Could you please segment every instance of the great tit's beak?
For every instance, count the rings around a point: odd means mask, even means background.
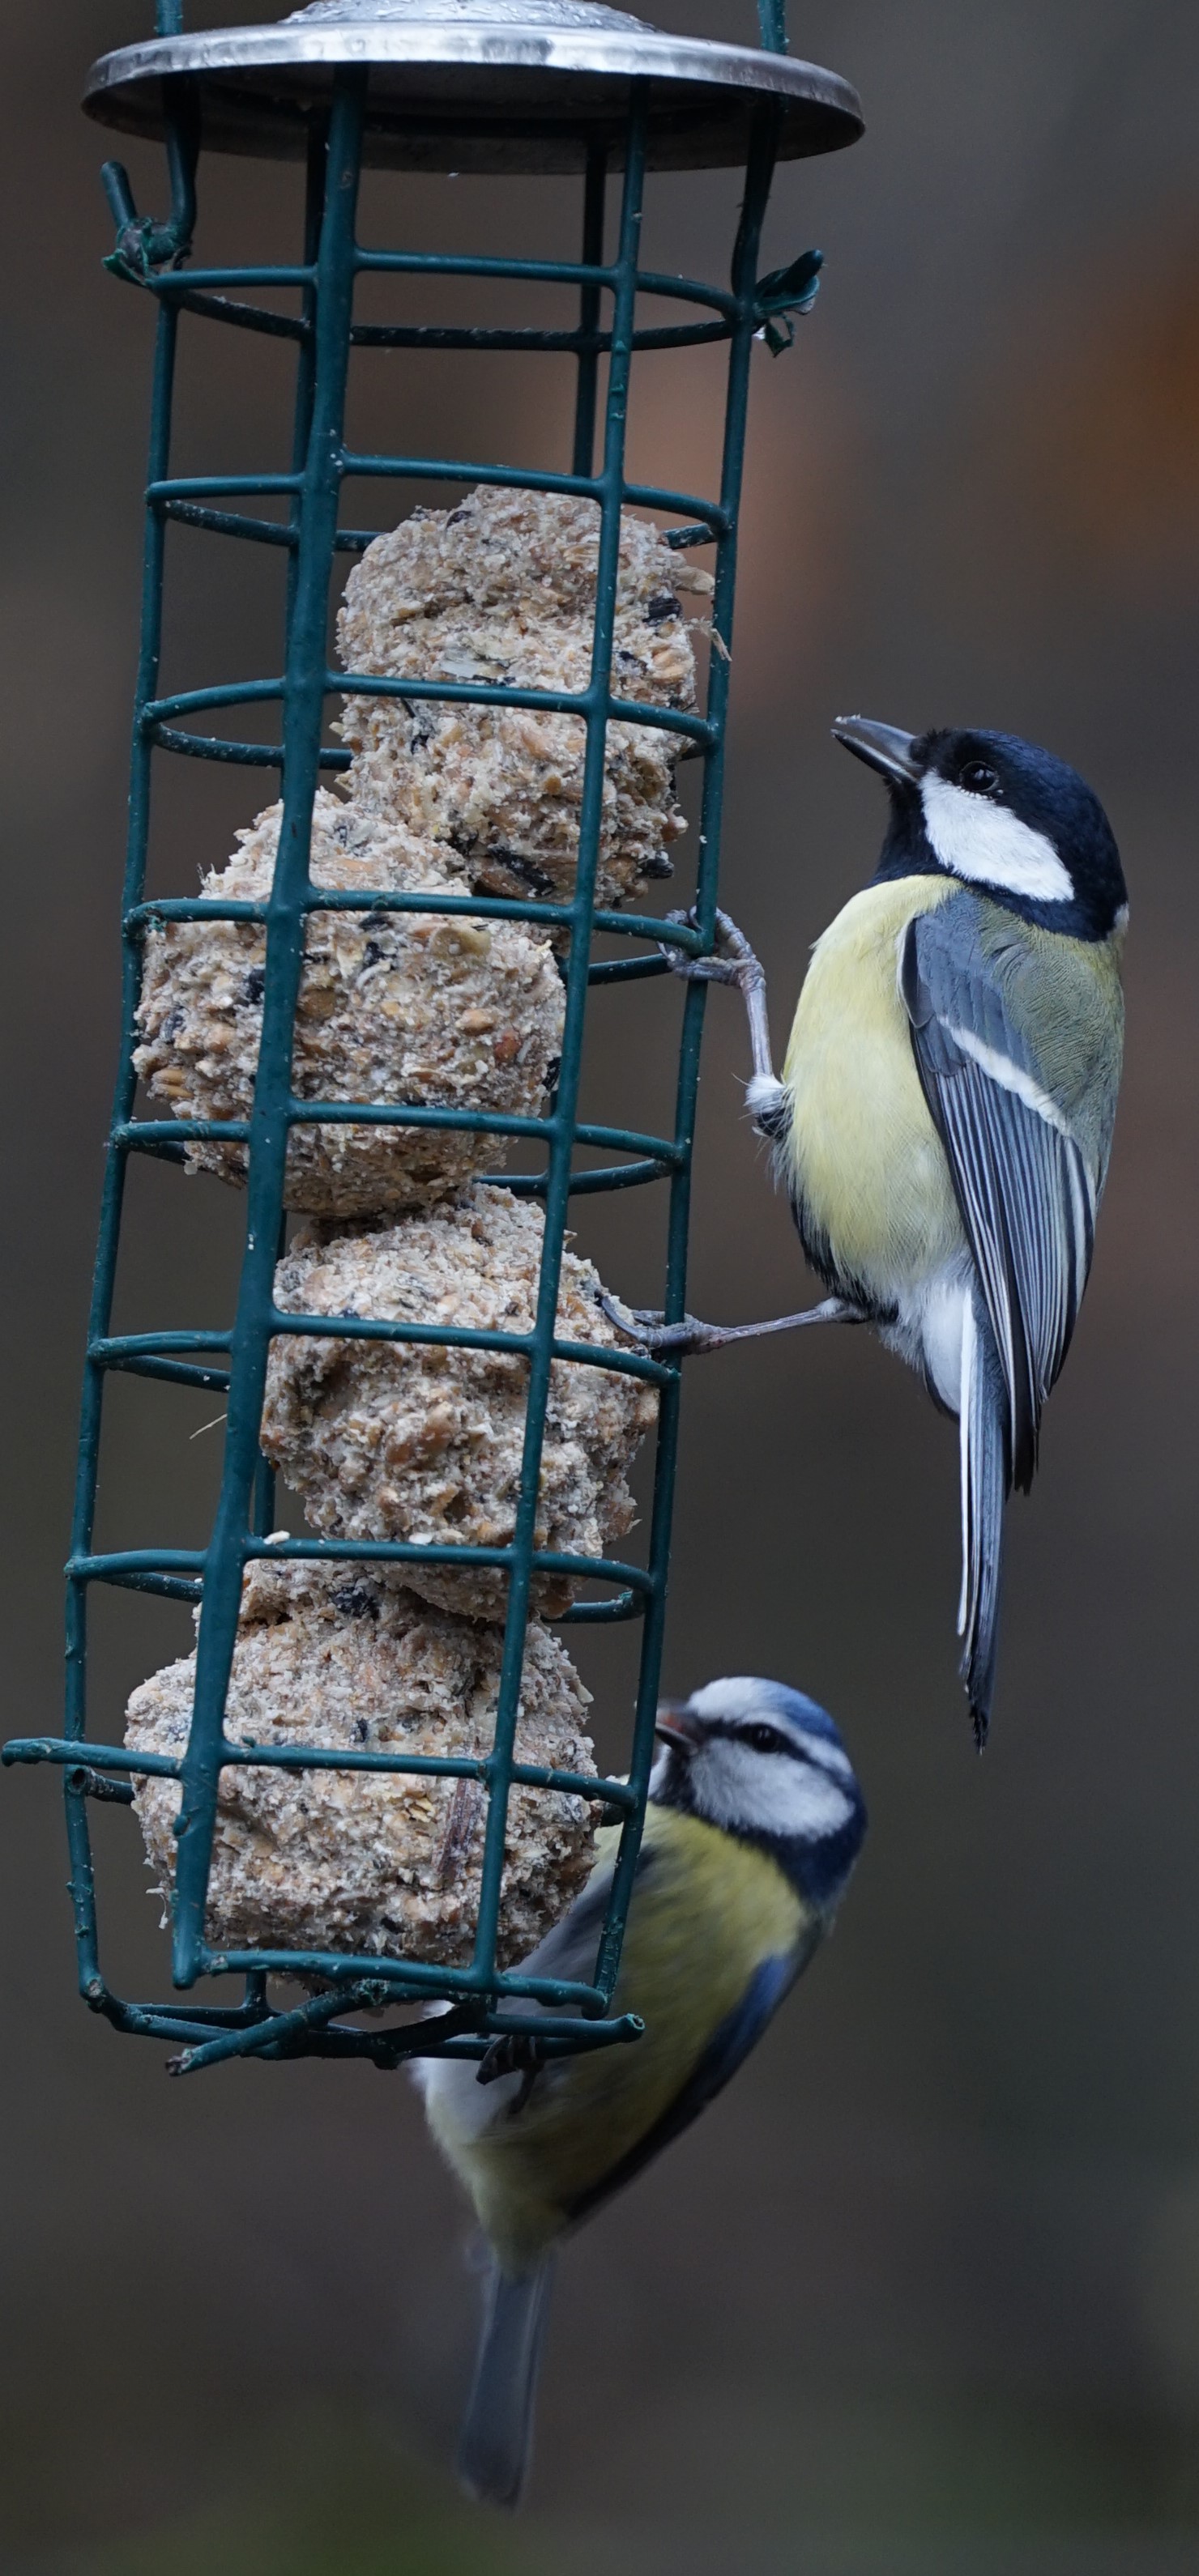
[[[655,1733],[658,1739],[672,1750],[689,1758],[696,1751],[699,1740],[699,1732],[688,1702],[663,1701],[658,1704],[655,1725]]]
[[[857,757],[890,780],[909,786],[917,784],[923,772],[915,757],[915,739],[899,728],[857,716],[835,720],[832,730],[835,739]]]

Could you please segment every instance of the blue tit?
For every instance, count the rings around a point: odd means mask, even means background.
[[[959,1420],[962,1537],[961,1668],[980,1746],[987,1734],[993,1694],[1005,1500],[1013,1485],[1026,1492],[1035,1472],[1041,1411],[1066,1357],[1090,1267],[1096,1217],[1110,1155],[1124,1041],[1120,965],[1128,908],[1118,847],[1099,801],[1077,772],[1016,736],[977,730],[934,730],[918,737],[856,716],[837,723],[835,738],[884,777],[890,796],[889,826],[874,879],[848,902],[816,945],[797,1008],[780,1081],[772,1068],[762,970],[739,932],[722,917],[719,955],[681,970],[739,984],[748,1005],[755,1070],[747,1098],[759,1130],[771,1139],[807,1258],[832,1293],[826,1303],[762,1327],[657,1326],[612,1304],[614,1318],[652,1347],[698,1348],[810,1321],[867,1322],[922,1375],[936,1405]]]
[[[833,1719],[803,1694],[766,1679],[719,1680],[658,1712],[659,1744],[612,2010],[641,2016],[645,2033],[631,2044],[537,2061],[535,2042],[515,2065],[510,2043],[496,2048],[500,2066],[437,2056],[413,2063],[434,2137],[474,2205],[489,2248],[482,2337],[459,2453],[459,2474],[473,2496],[502,2505],[518,2502],[528,2467],[537,2367],[555,2251],[560,2242],[686,2128],[732,2077],[828,1930],[864,1835],[866,1808]],[[537,1977],[591,1979],[610,1891],[619,1829],[604,1827],[592,1876],[575,1904],[524,1964]],[[545,2008],[514,2003],[507,2012],[523,2017]]]

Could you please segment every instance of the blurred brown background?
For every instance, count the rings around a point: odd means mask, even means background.
[[[989,722],[1049,743],[1093,780],[1126,858],[1131,936],[1128,1075],[1094,1278],[1074,1353],[1048,1419],[1040,1480],[1011,1516],[1006,1622],[993,1747],[980,1765],[954,1675],[954,1444],[913,1379],[861,1337],[787,1341],[691,1363],[667,1682],[685,1688],[727,1669],[795,1679],[841,1718],[866,1783],[872,1834],[835,1942],[746,2073],[692,2136],[571,2252],[550,2341],[538,2468],[530,2508],[509,2530],[454,2500],[446,2465],[474,2331],[461,2214],[400,2077],[301,2065],[164,2082],[159,2048],[117,2039],[74,2000],[62,1835],[48,1774],[4,1775],[1,2562],[6,2571],[196,2571],[238,2576],[1170,2576],[1199,2564],[1199,1732],[1195,1719],[1196,598],[1199,597],[1199,24],[1187,0],[809,0],[791,10],[795,50],[847,73],[861,87],[867,139],[854,151],[781,173],[764,265],[818,241],[829,257],[817,311],[778,361],[757,352],[737,627],[725,896],[771,971],[777,1037],[807,944],[870,869],[883,825],[877,784],[833,749],[829,720],[858,709],[911,725]],[[65,1546],[82,1337],[116,1030],[117,913],[152,314],[99,270],[110,236],[96,176],[106,145],[75,99],[89,58],[148,30],[148,0],[5,13],[6,1733],[56,1726]],[[745,1129],[738,1085],[747,1068],[739,1013],[718,994],[709,1015],[692,1300],[698,1311],[745,1317],[799,1302],[805,1290],[785,1210]],[[550,362],[364,362],[354,419],[397,448],[439,435],[459,451],[555,464],[565,453],[570,388]],[[102,1527],[129,1541],[200,1539],[219,1470],[219,1431],[190,1436],[217,1408],[114,1388]],[[215,1183],[137,1172],[121,1314],[147,1321],[217,1320],[228,1302],[241,1207]],[[278,665],[277,565],[180,538],[172,571],[167,684]],[[286,365],[270,344],[191,326],[176,463],[217,468],[284,462]],[[372,182],[367,233],[414,245],[535,250],[575,240],[575,194],[565,183]],[[677,998],[660,984],[603,999],[589,1070],[591,1113],[649,1123],[666,1098]],[[633,399],[634,469],[712,489],[717,376],[705,359],[643,360]],[[163,781],[155,882],[189,889],[259,800],[187,762]],[[200,251],[287,255],[295,241],[295,178],[211,162]],[[129,1817],[99,1814],[103,1931],[113,1976],[166,1984]],[[736,187],[727,177],[658,181],[651,199],[650,264],[725,274]],[[119,1603],[97,1621],[96,1721],[117,1727],[128,1682],[185,1648],[183,1615]],[[587,1213],[582,1235],[617,1286],[648,1297],[659,1260],[649,1192]],[[630,1694],[626,1639],[583,1645],[615,1760]],[[659,19],[752,41],[749,0],[665,0]],[[139,201],[158,205],[155,156],[129,153]]]

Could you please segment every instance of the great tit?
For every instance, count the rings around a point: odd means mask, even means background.
[[[529,2461],[536,2377],[555,2248],[689,2125],[735,2073],[828,1930],[866,1830],[866,1807],[834,1720],[803,1694],[767,1679],[735,1678],[716,1681],[657,1712],[659,1744],[612,2010],[641,2016],[645,2033],[633,2043],[542,2061],[499,2043],[501,2069],[446,2057],[414,2061],[433,2136],[473,2202],[489,2248],[483,2327],[457,2464],[463,2484],[478,2499],[511,2506],[519,2500]],[[592,1876],[578,1900],[524,1964],[536,1976],[577,1980],[591,1977],[611,1884],[617,1828],[604,1827]]]
[[[1067,1353],[1090,1267],[1096,1215],[1109,1163],[1124,1038],[1120,965],[1128,908],[1119,851],[1097,796],[1071,767],[1015,736],[980,730],[934,730],[919,736],[855,716],[836,723],[835,738],[884,777],[890,796],[890,823],[873,880],[849,901],[814,947],[779,1081],[772,1068],[762,970],[739,931],[722,915],[717,957],[672,963],[690,975],[738,983],[748,1004],[754,1068],[747,1099],[759,1130],[771,1139],[807,1257],[833,1295],[804,1314],[731,1330],[686,1322],[667,1328],[611,1302],[612,1317],[653,1347],[686,1350],[815,1321],[867,1322],[923,1376],[936,1405],[959,1420],[962,1531],[961,1666],[979,1746],[986,1740],[993,1694],[1004,1503],[1012,1485],[1028,1491],[1036,1467],[1040,1414]]]

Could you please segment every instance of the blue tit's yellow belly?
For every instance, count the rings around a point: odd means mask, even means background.
[[[869,886],[851,899],[817,943],[800,996],[782,1073],[790,1097],[791,1125],[779,1154],[808,1252],[832,1285],[862,1289],[886,1309],[912,1285],[963,1252],[965,1241],[946,1159],[918,1082],[907,1016],[897,983],[899,943],[910,919],[947,899],[955,890],[951,880],[919,876]]]
[[[675,2102],[718,2028],[738,2006],[762,1960],[794,1953],[815,1922],[782,1872],[765,1855],[675,1811],[650,1807],[646,1831],[651,1864],[638,1875],[612,2010],[638,2013],[647,2025],[643,2038],[552,2063],[538,2075],[530,2099],[514,2116],[505,2103],[482,2132],[467,2136],[459,2116],[461,2096],[429,2101],[430,2120],[505,2268],[522,2269],[562,2232],[574,2203],[598,2188]]]

